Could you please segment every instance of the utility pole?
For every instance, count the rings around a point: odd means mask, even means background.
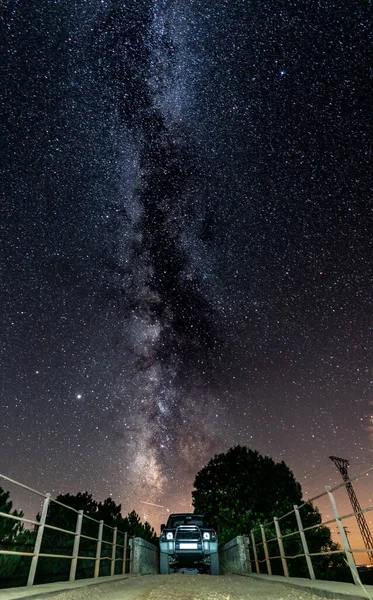
[[[357,521],[365,547],[367,550],[368,557],[371,564],[373,564],[373,538],[364,515],[361,511],[362,509],[348,475],[349,460],[334,456],[329,457],[341,473],[352,507],[356,517]]]

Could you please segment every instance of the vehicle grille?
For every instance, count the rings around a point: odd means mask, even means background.
[[[176,531],[176,536],[175,536],[178,541],[183,540],[191,540],[196,541],[201,539],[201,535],[199,529],[197,528],[189,528],[180,526]]]

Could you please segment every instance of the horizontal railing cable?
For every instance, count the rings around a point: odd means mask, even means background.
[[[83,534],[80,534],[80,537],[86,539],[97,542],[98,540],[98,538],[94,538]],[[124,547],[123,545],[122,547]]]
[[[17,516],[2,512],[0,512],[0,517],[8,518],[14,520],[18,521],[32,524],[37,525],[39,525],[39,522],[34,520],[28,519],[24,517],[21,517]]]
[[[75,535],[75,532],[68,530],[55,526],[45,523],[45,527],[49,529],[64,533],[71,535]]]
[[[10,478],[2,474],[0,474],[0,477],[11,483],[12,483],[22,488],[32,492],[42,497],[45,497],[45,494],[28,486]]]

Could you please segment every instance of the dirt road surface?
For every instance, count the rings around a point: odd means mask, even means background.
[[[261,581],[246,577],[231,575],[216,577],[205,575],[172,574],[170,575],[156,575],[134,576],[130,578],[110,583],[106,583],[53,594],[53,600],[320,600],[320,596],[315,596],[303,590],[292,588],[286,585]]]

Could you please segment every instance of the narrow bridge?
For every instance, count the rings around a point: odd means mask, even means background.
[[[298,527],[282,536],[280,524],[290,513],[261,525],[248,536],[238,536],[219,549],[220,576],[186,573],[174,573],[167,575],[159,575],[159,547],[139,537],[129,537],[127,532],[122,532],[67,505],[63,505],[49,494],[40,492],[0,474],[2,479],[25,489],[43,498],[43,505],[40,517],[36,520],[27,519],[23,516],[0,511],[0,525],[11,522],[33,525],[35,529],[31,549],[9,547],[5,538],[0,539],[0,581],[4,577],[7,563],[1,562],[3,558],[28,560],[27,584],[23,587],[0,589],[0,600],[15,600],[52,595],[54,600],[128,600],[132,599],[145,600],[237,600],[262,598],[268,600],[312,600],[313,596],[348,599],[373,598],[373,586],[367,586],[362,583],[352,555],[360,550],[351,548],[342,524],[343,517],[339,515],[332,490],[328,487],[325,493],[330,499],[334,514],[334,521],[342,534],[343,547],[338,552],[345,557],[345,561],[350,569],[352,584],[317,580],[312,563],[313,557],[324,553],[310,553],[306,533],[318,525],[303,529],[301,515],[302,506],[295,506],[293,511]],[[41,561],[46,558],[50,560],[63,559],[70,566],[66,576],[56,576],[67,581],[38,584],[38,569]],[[48,516],[51,503],[55,503],[76,514],[76,525],[74,531],[48,523]],[[50,553],[43,550],[43,538],[49,529],[70,540],[71,553]],[[296,556],[286,556],[282,540],[297,534],[302,541],[303,553]],[[298,578],[289,576],[288,562],[295,558],[304,560],[308,569],[309,578]],[[84,535],[84,521],[96,527],[97,535]],[[270,524],[276,536],[268,540],[266,534]],[[77,571],[78,563],[85,566],[83,571]],[[282,568],[281,575],[272,574],[279,571],[279,564]]]

